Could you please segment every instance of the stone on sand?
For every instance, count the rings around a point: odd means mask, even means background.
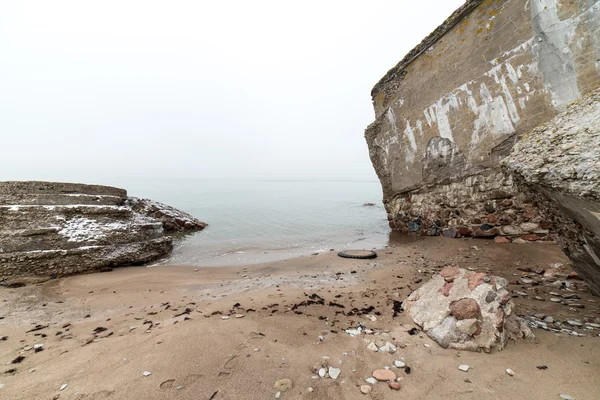
[[[360,388],[361,393],[365,394],[369,394],[370,393],[372,389],[371,386],[367,385],[362,385]]]
[[[458,366],[458,369],[464,372],[468,372],[468,371],[470,368],[471,367],[465,364]]]
[[[453,267],[446,267],[408,297],[402,304],[403,308],[420,327],[436,342],[444,348],[474,351],[482,350],[486,351],[503,349],[509,339],[533,338],[533,334],[527,325],[516,315],[515,306],[507,289],[508,282],[504,278]],[[443,289],[451,282],[453,288],[449,291]]]
[[[378,369],[380,370],[375,370],[373,373],[373,377],[379,381],[385,381],[394,380],[396,379],[396,375],[393,371],[384,369]]]
[[[341,369],[330,366],[328,372],[331,379],[337,379],[341,372]]]
[[[280,392],[284,392],[292,388],[293,386],[292,382],[291,380],[287,378],[283,378],[276,381],[274,387]]]

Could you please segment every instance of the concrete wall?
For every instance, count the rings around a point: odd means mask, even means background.
[[[570,103],[600,86],[600,1],[593,0],[470,0],[384,76],[372,91],[376,120],[367,129],[365,134],[373,164],[381,181],[391,226],[403,230],[418,230],[430,233],[432,227],[438,232],[451,226],[468,228],[473,232],[482,223],[501,232],[501,226],[519,227],[520,233],[529,234],[540,229],[541,217],[535,217],[535,204],[515,191],[511,179],[504,176],[497,164],[507,156],[519,137],[553,117]],[[524,230],[522,225],[529,222],[539,226]],[[507,199],[512,201],[511,206],[500,206]],[[504,225],[492,222],[504,219]]]

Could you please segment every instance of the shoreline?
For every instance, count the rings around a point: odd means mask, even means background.
[[[374,260],[350,260],[337,257],[335,252],[252,265],[211,267],[169,266],[118,268],[111,272],[67,277],[17,289],[1,289],[0,335],[9,337],[0,343],[0,362],[16,372],[0,374],[1,394],[12,399],[51,398],[70,399],[211,399],[255,399],[276,398],[275,380],[291,378],[294,388],[281,394],[281,399],[391,399],[400,397],[438,399],[558,398],[563,392],[577,399],[593,399],[600,384],[600,330],[590,329],[581,337],[535,329],[536,340],[509,343],[505,350],[488,354],[443,349],[422,333],[412,336],[407,332],[415,326],[408,315],[393,316],[394,303],[403,300],[445,264],[491,272],[511,280],[522,274],[516,267],[543,267],[568,261],[558,246],[499,244],[489,241],[436,238],[409,238],[407,243],[393,243]],[[514,294],[518,314],[545,313],[558,320],[583,319],[587,315],[598,317],[598,298],[585,291],[577,292],[586,309],[573,309],[548,301],[550,288],[528,285],[510,285],[511,292],[529,292],[526,296]],[[363,395],[359,390],[372,371],[389,365],[402,379],[400,393],[391,390],[384,382],[373,385],[370,395]],[[338,379],[314,379],[313,364],[325,360],[343,371]],[[399,350],[394,354],[369,351],[366,346],[370,340],[396,342]],[[374,333],[353,338],[344,331],[361,322]],[[393,367],[394,360],[402,360],[412,368],[410,374]],[[468,373],[457,370],[461,363],[473,367]],[[516,371],[514,378],[504,373],[506,367]],[[43,344],[43,351],[28,349],[36,344]],[[18,356],[25,357],[19,364],[10,364]],[[45,328],[27,333],[38,325]]]

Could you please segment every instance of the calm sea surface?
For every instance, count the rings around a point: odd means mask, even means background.
[[[384,209],[381,203],[382,194],[380,182],[279,181],[195,180],[170,180],[166,181],[145,181],[129,182],[126,186],[131,196],[146,197],[177,207],[208,223],[208,228],[180,241],[169,259],[161,262],[170,264],[221,265],[251,263],[282,259],[304,254],[349,248],[367,249],[387,245],[389,230]],[[366,202],[376,203],[375,207],[363,206]]]

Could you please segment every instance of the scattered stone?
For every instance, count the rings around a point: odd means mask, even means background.
[[[229,316],[222,316],[222,318],[221,316],[222,320],[227,320],[231,317]]]
[[[506,368],[506,373],[510,376],[514,376],[515,374],[515,373],[512,369],[508,368],[507,370]]]
[[[64,384],[60,387],[59,391],[61,391],[65,390],[68,386],[68,384]]]
[[[560,394],[561,399],[566,400],[575,400],[572,396],[565,394]]]
[[[400,360],[396,360],[394,363],[394,365],[398,368],[404,368],[406,365],[406,363]]]
[[[274,387],[280,392],[284,392],[290,389],[292,389],[293,385],[291,380],[287,378],[283,378],[285,379],[280,379],[276,381]]]
[[[369,394],[370,393],[372,389],[371,386],[367,385],[362,385],[360,388],[361,393],[365,394]]]
[[[152,373],[149,371],[145,371],[144,373],[143,371],[143,376],[146,377],[150,376]]]
[[[320,368],[318,372],[319,377],[321,378],[325,378],[325,376],[327,372],[325,368]]]
[[[307,392],[310,393],[311,393],[315,390],[311,387],[309,387],[308,389],[307,387]]]
[[[244,315],[242,314],[236,314],[235,317],[236,318],[240,319],[238,318],[244,318]]]
[[[396,379],[396,375],[393,371],[384,369],[378,369],[380,370],[375,370],[373,373],[373,377],[379,381],[387,381],[394,380]]]
[[[33,348],[35,352],[39,352],[44,350],[44,345],[42,344],[35,344],[33,347]]]
[[[365,380],[366,382],[373,385],[377,383],[377,380],[375,378],[371,377]]]
[[[553,323],[554,321],[553,317],[549,316],[546,316],[543,320],[544,322],[549,323]]]
[[[281,396],[281,392],[277,391],[279,392],[276,392],[275,397],[277,399],[279,399]]]
[[[468,372],[468,371],[470,368],[471,367],[465,364],[458,366],[458,369],[464,372]]]
[[[572,326],[576,326],[579,327],[584,325],[580,322],[575,320],[568,320],[567,323]]]
[[[559,303],[563,300],[562,299],[554,297],[550,298],[551,303],[552,302]]]
[[[368,349],[375,352],[379,350],[377,346],[374,342],[370,342],[367,346],[367,350]]]
[[[331,379],[337,379],[341,372],[341,369],[336,368],[331,366],[329,366],[328,372]]]
[[[395,381],[389,381],[388,384],[389,387],[394,390],[400,390],[401,387],[399,383]]]

